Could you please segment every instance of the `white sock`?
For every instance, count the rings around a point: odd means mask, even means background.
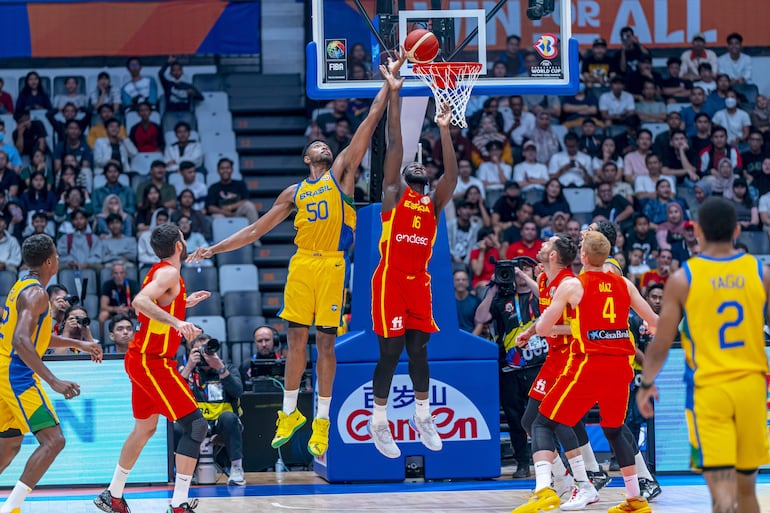
[[[626,490],[626,494],[627,498],[638,497],[640,496],[640,489],[637,474],[633,474],[628,476],[623,476],[624,481]]]
[[[316,418],[329,419],[330,405],[331,401],[331,397],[321,397],[319,394],[317,406]]]
[[[553,461],[552,466],[552,473],[555,479],[558,480],[563,479],[567,473],[566,469],[560,456],[557,454]]]
[[[176,476],[174,491],[171,501],[171,507],[179,507],[182,503],[189,502],[189,489],[192,477],[191,475],[184,475],[177,473]]]
[[[595,457],[595,455],[590,443],[590,441],[584,445],[579,447],[585,466],[585,470],[592,472],[598,472],[601,470]]]
[[[372,421],[373,424],[387,424],[388,420],[387,419],[387,405],[379,405],[374,402]]]
[[[640,478],[644,478],[652,481],[653,478],[650,472],[642,455],[641,450],[635,454],[635,462],[637,474]]]
[[[551,481],[551,472],[552,464],[547,461],[536,461],[534,465],[536,477],[536,483],[535,490],[536,492],[545,488],[550,487]]]
[[[112,497],[117,498],[122,498],[125,486],[125,485],[131,469],[125,469],[118,464],[115,469],[113,477],[108,489]]]
[[[20,481],[17,481],[11,493],[0,509],[0,513],[10,513],[15,509],[20,508],[24,500],[31,490],[29,487]]]
[[[573,476],[576,482],[583,483],[590,482],[588,478],[586,470],[586,466],[582,455],[579,455],[569,459],[570,468],[571,468]]]
[[[430,409],[430,403],[429,399],[421,400],[415,399],[416,408],[415,413],[415,417],[421,419],[426,419],[431,416]]]
[[[232,460],[231,463],[231,468],[235,468],[240,469],[242,468],[242,459],[238,459],[236,460]]]
[[[298,399],[299,389],[293,390],[285,390],[283,397],[283,405],[282,409],[288,416],[296,410],[297,404]]]

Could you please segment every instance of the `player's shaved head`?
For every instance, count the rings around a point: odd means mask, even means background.
[[[731,202],[719,197],[710,197],[698,208],[698,223],[706,242],[732,242],[737,222],[736,211]]]
[[[25,264],[31,268],[38,268],[47,260],[52,256],[56,248],[51,237],[45,234],[39,234],[31,236],[24,241],[22,247],[22,258]]]
[[[581,251],[585,255],[586,263],[591,266],[596,267],[601,267],[610,254],[611,248],[609,240],[600,231],[589,231],[584,234]]]

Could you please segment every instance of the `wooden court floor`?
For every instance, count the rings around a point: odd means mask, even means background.
[[[196,513],[388,513],[396,512],[433,513],[468,511],[474,513],[507,513],[527,499],[534,484],[533,480],[514,480],[504,477],[495,480],[477,481],[415,483],[328,484],[311,472],[293,472],[284,474],[264,473],[247,474],[248,485],[244,487],[210,486],[193,487],[191,495],[200,498]],[[679,513],[708,513],[710,509],[708,493],[701,476],[665,476],[660,479],[664,492],[652,503],[654,512]],[[22,513],[99,513],[90,500],[101,490],[95,489],[35,490],[22,509]],[[159,486],[148,488],[128,488],[126,496],[132,513],[165,513],[172,488]],[[601,491],[602,501],[585,509],[590,512],[606,512],[609,507],[623,500],[622,479],[616,476],[610,486]],[[760,476],[758,488],[762,512],[770,513],[770,475]],[[0,499],[4,499],[8,492],[0,492]]]

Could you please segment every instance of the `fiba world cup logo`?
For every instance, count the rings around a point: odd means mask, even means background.
[[[540,36],[533,46],[540,56],[545,59],[554,59],[558,54],[558,37],[553,34],[547,33]]]
[[[345,58],[345,45],[343,41],[337,40],[332,40],[327,43],[326,48],[326,54],[328,59],[340,60]]]

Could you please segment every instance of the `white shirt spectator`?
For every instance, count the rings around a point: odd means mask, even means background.
[[[718,58],[718,65],[720,73],[726,74],[732,79],[743,78],[746,83],[751,83],[752,73],[752,61],[750,57],[744,53],[740,53],[738,60],[733,60],[728,52],[727,52]]]
[[[178,197],[184,189],[189,189],[194,194],[195,201],[192,208],[195,210],[203,210],[208,192],[207,186],[203,183],[196,180],[191,184],[187,184],[183,182],[174,184],[176,191]]]
[[[758,203],[758,210],[760,217],[762,221],[764,230],[770,232],[770,224],[765,224],[765,219],[770,218],[770,191],[760,197]]]
[[[548,171],[550,175],[555,175],[559,169],[573,160],[582,165],[587,170],[588,174],[592,176],[591,157],[585,153],[578,151],[575,156],[571,156],[565,151],[561,151],[552,156],[549,163]],[[576,166],[563,173],[558,179],[563,186],[574,186],[581,187],[585,185],[585,179],[582,171]]]
[[[0,260],[5,266],[5,270],[16,272],[22,260],[20,246],[16,238],[5,232],[0,237]]]
[[[661,175],[654,180],[648,175],[644,175],[640,176],[636,176],[634,182],[634,189],[636,193],[654,193],[656,190],[656,182],[661,179],[667,180],[671,184],[672,197],[676,195],[676,178],[668,175]]]
[[[610,115],[622,115],[627,112],[635,112],[635,102],[632,94],[625,91],[622,91],[619,98],[610,91],[602,94],[599,99],[599,111],[606,111]]]
[[[704,90],[707,97],[711,93],[716,90],[717,85],[715,79],[710,82],[705,82],[701,80],[693,83],[693,88],[698,87],[702,88]]]
[[[159,262],[160,260],[155,253],[150,244],[150,237],[152,230],[145,230],[140,236],[138,240],[138,261],[140,265],[152,265]]]
[[[513,167],[513,181],[520,183],[533,179],[549,180],[548,168],[543,164],[535,162],[535,163],[521,162]],[[521,187],[521,191],[524,192],[531,190],[544,190],[544,185],[536,184],[531,184]]]
[[[727,131],[728,141],[732,144],[737,139],[739,140],[743,138],[743,127],[751,127],[751,121],[748,113],[739,108],[731,115],[726,108],[716,112],[712,119],[713,123],[723,126]]]
[[[709,49],[705,49],[705,58],[693,58],[693,50],[689,49],[682,52],[681,59],[682,63],[680,69],[680,73],[682,76],[690,74],[699,75],[698,66],[702,63],[708,62],[711,66],[715,77],[720,69],[717,57],[714,51]]]
[[[164,153],[164,160],[167,164],[172,161],[176,163],[167,166],[167,170],[169,172],[178,170],[179,164],[183,161],[189,161],[194,163],[196,168],[202,167],[203,163],[203,153],[201,143],[190,140],[184,149],[184,152],[180,154],[180,146],[176,143],[166,146]]]
[[[488,190],[502,190],[504,185],[505,181],[510,180],[512,175],[512,169],[510,165],[504,162],[496,163],[489,161],[481,163],[476,172],[476,178],[481,181],[488,183],[484,187]],[[499,165],[506,180],[501,182],[498,169]]]
[[[52,105],[55,109],[60,110],[67,104],[70,103],[74,104],[77,109],[83,109],[88,106],[88,98],[84,95],[78,94],[72,97],[65,95],[56,95],[53,100]]]
[[[96,140],[94,147],[94,156],[95,168],[100,169],[104,167],[112,158],[112,147],[108,138],[104,137]],[[138,151],[136,147],[129,138],[124,138],[119,143],[120,147],[121,163],[124,172],[131,170],[130,163],[130,159],[137,155]]]
[[[511,139],[516,145],[521,146],[525,136],[533,131],[535,127],[536,120],[535,116],[531,112],[523,111],[520,118],[520,125],[511,132]],[[512,127],[514,123],[514,118],[512,110],[508,107],[502,107],[499,111],[503,117],[504,125],[504,132],[508,132]]]
[[[591,168],[595,176],[597,171],[601,170],[604,164],[604,162],[601,158],[595,157],[592,160],[592,164]],[[622,175],[624,171],[624,163],[623,158],[619,157],[614,161],[613,161],[616,165],[620,174]]]
[[[483,199],[487,198],[486,197],[485,192],[485,188],[482,181],[477,178],[473,176],[468,177],[468,182],[463,182],[462,178],[458,178],[457,184],[453,194],[454,197],[460,196],[464,195],[468,188],[475,186],[479,188]]]

